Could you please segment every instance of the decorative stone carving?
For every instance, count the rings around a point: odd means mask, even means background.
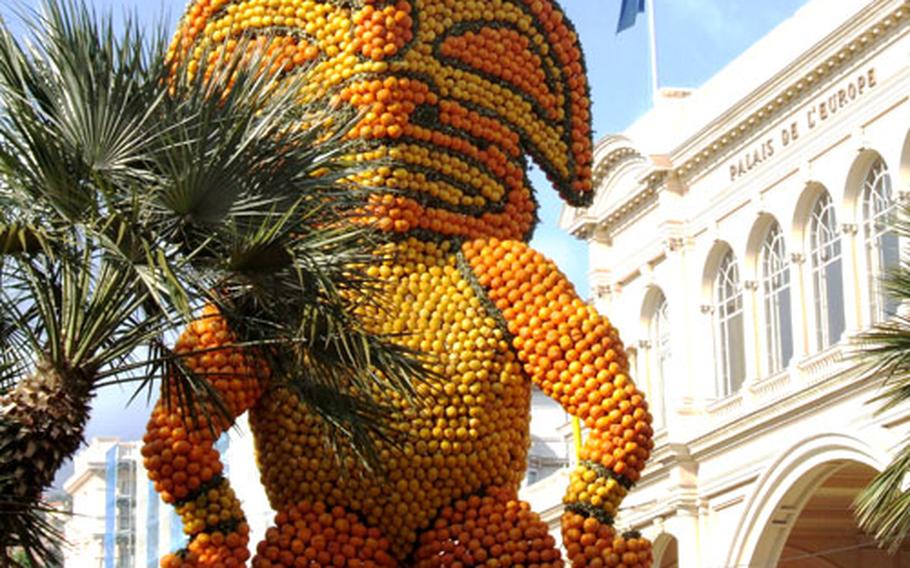
[[[664,242],[664,246],[667,251],[673,253],[677,252],[681,250],[685,247],[686,241],[685,237],[668,237]]]
[[[843,223],[840,225],[840,229],[843,235],[848,236],[853,236],[857,234],[858,230],[858,225],[851,223]]]

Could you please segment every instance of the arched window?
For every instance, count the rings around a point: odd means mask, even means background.
[[[732,394],[738,390],[744,382],[745,374],[743,306],[743,297],[737,265],[732,251],[728,251],[720,262],[714,282],[714,304],[713,308],[714,318],[715,348],[719,394],[725,396]]]
[[[653,369],[651,379],[651,386],[658,391],[659,404],[657,406],[657,424],[666,424],[666,381],[671,375],[671,360],[672,354],[670,342],[670,333],[668,304],[664,295],[660,293],[653,313],[649,323],[649,342],[651,357],[651,369]]]
[[[899,264],[899,242],[897,234],[891,229],[890,222],[895,210],[895,203],[892,196],[891,180],[885,164],[881,159],[877,159],[870,168],[864,180],[862,197],[863,209],[863,235],[866,254],[871,316],[873,321],[879,321],[897,312],[898,302],[885,293],[882,279],[890,269]]]
[[[765,336],[767,355],[768,372],[772,374],[781,371],[788,365],[793,354],[793,341],[791,315],[791,298],[790,275],[783,233],[779,224],[775,222],[768,232],[761,249],[760,256],[765,325]]]
[[[826,192],[819,197],[811,213],[809,229],[809,238],[814,298],[814,309],[816,329],[816,350],[822,350],[839,341],[845,328],[841,240],[837,228],[835,209],[830,195]]]

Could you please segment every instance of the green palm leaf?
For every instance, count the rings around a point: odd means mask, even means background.
[[[857,366],[855,371],[860,380],[881,380],[881,392],[873,401],[879,403],[878,413],[901,408],[906,412],[906,404],[910,397],[910,318],[903,312],[892,316],[860,335],[855,342],[856,349],[853,358]],[[860,527],[875,537],[877,543],[893,554],[899,550],[910,532],[910,493],[907,482],[910,471],[910,440],[907,440],[890,464],[856,498],[856,514]],[[900,265],[889,272],[883,282],[886,293],[902,302],[910,301],[910,265],[903,259]],[[906,221],[909,211],[903,211],[903,218],[892,221],[893,229],[903,237],[910,236],[910,223]]]

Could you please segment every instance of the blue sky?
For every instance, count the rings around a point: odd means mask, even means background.
[[[807,0],[654,0],[658,43],[660,85],[664,87],[698,87],[737,55],[798,9]],[[562,0],[561,4],[578,30],[586,56],[592,92],[595,138],[621,131],[649,108],[651,99],[647,17],[640,15],[636,25],[620,34],[614,34],[621,0]],[[541,205],[539,225],[533,243],[536,248],[556,261],[574,283],[583,297],[588,295],[587,275],[588,260],[585,246],[557,228],[561,202],[536,170],[531,176]],[[124,439],[136,439],[142,436],[148,412],[143,396],[124,411],[130,392],[110,390],[97,397],[87,436],[116,435]],[[149,26],[164,21],[171,30],[187,4],[182,0],[88,0],[100,11],[112,11],[116,15],[132,13]],[[0,13],[13,20],[15,1],[0,0]],[[19,6],[39,7],[38,0],[19,0]]]

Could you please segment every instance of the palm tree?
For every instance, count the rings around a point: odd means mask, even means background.
[[[897,313],[858,337],[855,357],[861,376],[883,380],[883,392],[876,398],[881,404],[878,411],[883,412],[904,406],[910,398],[910,314],[902,309]],[[902,546],[910,532],[910,491],[908,485],[910,470],[910,440],[907,440],[892,461],[858,496],[855,503],[857,518],[862,529],[873,536],[879,545],[893,554]],[[910,265],[903,259],[901,264],[890,272],[884,282],[886,293],[903,302],[910,300]],[[902,237],[910,236],[910,222],[905,211],[902,219],[893,221],[893,228]]]
[[[380,419],[385,410],[366,397],[350,395],[392,388],[410,397],[412,380],[428,373],[419,356],[364,328],[353,315],[359,308],[382,309],[382,298],[365,272],[381,242],[378,233],[349,219],[362,213],[372,191],[349,182],[364,166],[346,159],[355,149],[344,135],[354,119],[320,100],[299,102],[307,74],[281,78],[256,70],[270,68],[266,55],[222,61],[207,73],[194,75],[168,65],[163,32],[145,35],[129,20],[118,34],[109,17],[98,17],[80,0],[46,0],[42,13],[27,20],[31,42],[21,41],[0,22],[0,565],[49,564],[55,557],[50,543],[59,537],[45,520],[41,497],[59,467],[81,445],[93,394],[102,386],[129,381],[173,381],[165,392],[188,398],[191,408],[217,412],[224,407],[203,378],[194,376],[166,346],[169,336],[204,303],[214,303],[230,322],[240,341],[266,356],[274,377],[286,382],[325,419],[334,439],[369,459],[373,439],[386,434]]]

